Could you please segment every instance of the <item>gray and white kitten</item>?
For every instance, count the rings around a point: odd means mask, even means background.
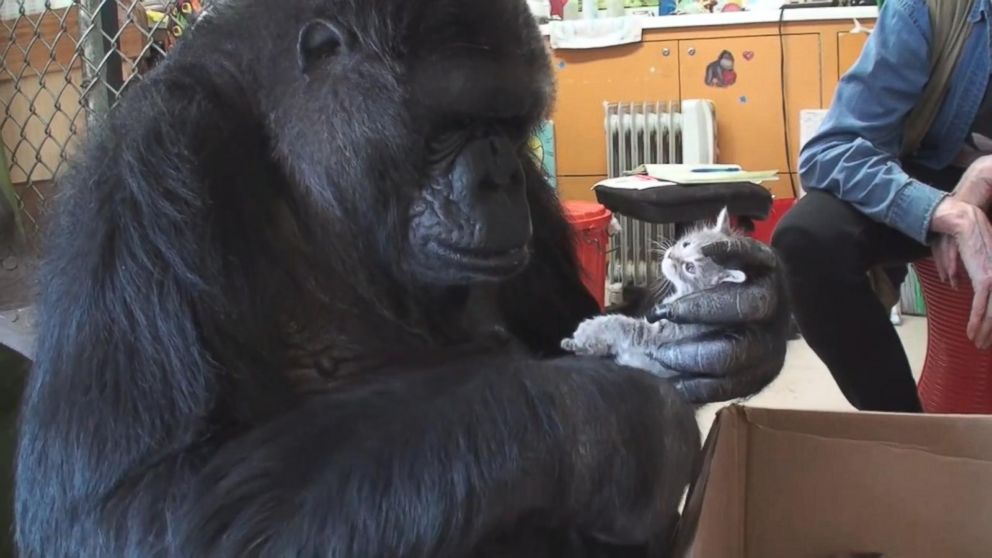
[[[620,364],[637,367],[669,379],[684,398],[695,405],[753,396],[777,377],[784,365],[791,324],[784,268],[773,248],[755,239],[739,235],[730,229],[728,216],[724,210],[714,226],[689,233],[665,253],[662,269],[665,278],[655,288],[651,307],[642,318],[619,315],[602,316],[582,323],[572,337],[561,342],[564,349],[581,354],[613,358]],[[666,286],[672,288],[670,297],[663,294]]]
[[[581,323],[571,338],[564,339],[561,344],[564,350],[580,355],[595,356],[612,356],[617,363],[642,369],[664,377],[669,377],[679,374],[652,357],[654,351],[662,345],[701,335],[720,328],[716,325],[694,324],[677,324],[664,319],[652,324],[646,319],[617,314],[593,317]],[[665,252],[661,265],[662,274],[671,286],[671,293],[660,302],[670,304],[689,295],[705,291],[726,283],[742,284],[748,279],[744,271],[725,267],[703,254],[703,248],[716,243],[736,240],[739,235],[731,228],[727,209],[723,208],[713,226],[701,228],[687,233]],[[659,287],[651,290],[659,293],[665,290]]]
[[[575,354],[594,356],[612,356],[617,363],[642,369],[664,377],[669,377],[678,374],[652,358],[652,351],[662,345],[715,330],[718,326],[695,324],[676,324],[665,319],[651,324],[647,319],[615,314],[587,319],[582,322],[571,337],[560,342],[562,348]],[[661,272],[671,285],[672,292],[661,302],[669,304],[691,294],[701,292],[725,283],[743,283],[748,279],[744,271],[725,267],[703,254],[703,247],[719,242],[731,241],[739,235],[730,227],[730,219],[725,207],[713,226],[701,228],[687,233],[666,251],[661,263]]]

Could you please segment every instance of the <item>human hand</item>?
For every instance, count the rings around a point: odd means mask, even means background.
[[[992,204],[992,156],[987,155],[973,158],[969,161],[967,170],[959,181],[952,195],[954,199],[977,207],[987,214]],[[933,256],[941,281],[950,283],[953,288],[957,288],[957,280],[959,268],[959,251],[955,240],[952,235],[944,235],[937,240],[932,249]]]
[[[932,247],[932,254],[940,280],[945,283],[949,282],[952,288],[957,289],[958,285],[957,281],[959,269],[959,252],[955,239],[949,235],[941,235],[935,242]]]
[[[984,211],[969,203],[950,197],[941,202],[934,213],[931,228],[935,231],[952,237],[958,253],[972,283],[974,294],[967,330],[968,337],[979,349],[986,349],[992,346],[992,287],[992,227]],[[953,251],[945,246],[937,249],[937,253],[941,258],[949,258]],[[956,263],[940,271],[942,275],[948,272],[950,268],[956,270]],[[946,263],[947,259],[942,263],[938,263],[938,268]]]
[[[992,156],[986,155],[976,159],[970,164],[955,188],[952,196],[956,199],[975,206],[987,213],[992,205]]]

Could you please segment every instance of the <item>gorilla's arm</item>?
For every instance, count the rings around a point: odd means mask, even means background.
[[[532,161],[528,160],[524,165],[534,228],[531,262],[525,270],[506,283],[500,290],[499,299],[501,310],[511,332],[539,355],[563,355],[559,342],[571,334],[582,320],[600,314],[600,307],[581,281],[582,273],[574,249],[574,234],[562,214],[561,203],[556,194]]]
[[[341,395],[323,396],[221,450],[204,472],[196,489],[197,502],[179,519],[186,528],[183,549],[191,555],[240,556],[250,550],[264,555],[399,556],[466,556],[486,535],[523,517],[548,526],[573,526],[611,541],[642,543],[662,529],[677,502],[690,470],[697,442],[691,415],[661,383],[640,373],[590,360],[571,359],[541,363],[471,362]]]

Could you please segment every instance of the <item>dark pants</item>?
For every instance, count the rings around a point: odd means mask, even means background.
[[[884,308],[870,287],[866,271],[876,265],[893,265],[896,271],[902,265],[928,255],[930,249],[897,231],[865,216],[852,206],[827,193],[812,190],[783,217],[771,241],[785,262],[795,317],[806,341],[827,366],[844,395],[853,406],[862,410],[905,412],[920,412],[921,407],[908,359],[889,316],[890,308]],[[961,174],[961,170],[951,169],[937,172],[913,167],[905,169],[918,179],[947,191],[952,190]]]

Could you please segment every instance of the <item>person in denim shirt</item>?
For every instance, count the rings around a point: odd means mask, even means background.
[[[857,409],[914,412],[921,410],[909,363],[887,312],[872,291],[866,273],[876,265],[903,264],[933,253],[944,280],[952,280],[961,261],[976,291],[968,335],[981,348],[992,346],[992,228],[986,215],[992,198],[992,96],[989,92],[992,67],[989,18],[992,13],[992,0],[976,0],[971,17],[971,31],[943,102],[919,149],[910,156],[900,157],[905,119],[920,99],[929,75],[931,28],[926,0],[888,0],[858,61],[841,80],[822,128],[802,149],[799,173],[807,193],[783,219],[776,230],[772,241],[786,264],[796,319],[808,343],[828,367],[845,396]]]

